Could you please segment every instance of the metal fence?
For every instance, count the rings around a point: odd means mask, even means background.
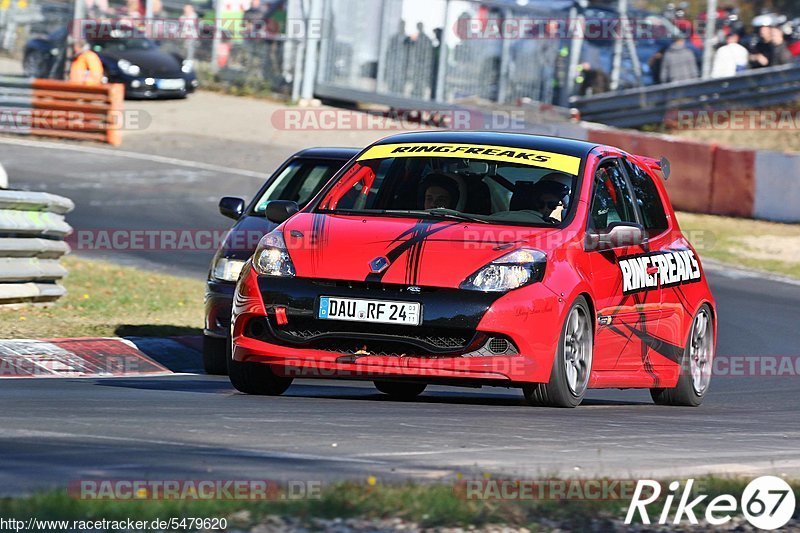
[[[566,89],[570,41],[556,38],[498,39],[473,29],[483,22],[525,18],[541,20],[568,16],[567,10],[544,7],[522,7],[503,2],[460,0],[325,0],[325,30],[316,87],[319,94],[333,97],[350,89],[369,92],[376,96],[401,97],[448,103],[470,99],[480,99],[502,104],[524,98],[547,103],[560,103]]]
[[[635,127],[679,119],[678,111],[695,112],[705,110],[721,110],[769,106],[795,102],[800,96],[800,65],[795,64],[743,72],[734,77],[673,83],[582,98],[574,98],[571,103],[581,114],[582,119],[618,127]]]
[[[53,301],[64,295],[67,291],[57,282],[68,273],[59,263],[59,258],[70,251],[64,239],[71,231],[71,227],[65,222],[64,216],[74,208],[73,202],[66,198],[46,193],[15,191],[0,191],[0,304]]]

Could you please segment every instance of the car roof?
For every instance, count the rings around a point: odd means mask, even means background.
[[[357,155],[362,150],[358,148],[331,147],[315,147],[302,150],[296,153],[293,157],[323,158],[324,159],[339,159],[344,161],[348,161]]]
[[[537,150],[562,154],[577,157],[584,158],[599,144],[571,139],[522,133],[486,132],[452,131],[434,131],[432,132],[413,132],[394,135],[383,139],[375,144],[380,145],[402,143],[443,143],[480,144]]]

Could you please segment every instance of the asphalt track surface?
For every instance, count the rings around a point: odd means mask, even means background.
[[[645,391],[591,391],[584,405],[574,410],[537,409],[525,405],[518,390],[432,387],[415,403],[392,402],[376,392],[369,383],[298,380],[282,398],[247,397],[234,392],[226,378],[192,375],[142,379],[2,380],[0,389],[0,494],[16,494],[88,477],[136,479],[241,479],[326,480],[363,477],[439,479],[457,474],[490,472],[529,477],[548,475],[629,477],[652,476],[664,478],[715,472],[754,475],[765,473],[800,474],[799,380],[797,374],[779,376],[716,376],[707,400],[700,409],[654,407]],[[0,158],[15,186],[71,196],[78,206],[69,219],[76,229],[224,229],[227,225],[214,208],[219,195],[251,195],[260,182],[256,175],[115,155],[102,149],[90,152],[25,146],[0,140]],[[797,356],[800,286],[757,278],[739,272],[714,271],[708,274],[719,305],[719,356]],[[203,278],[211,254],[191,251],[104,254],[117,261]]]

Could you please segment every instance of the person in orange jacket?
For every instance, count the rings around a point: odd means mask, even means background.
[[[80,40],[76,40],[73,45],[75,57],[70,69],[70,81],[87,85],[99,85],[103,82],[104,71],[102,63],[98,55],[89,48],[88,44]]]

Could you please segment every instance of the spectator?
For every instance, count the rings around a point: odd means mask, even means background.
[[[188,3],[183,6],[182,10],[182,14],[179,19],[180,23],[187,25],[191,25],[192,29],[197,24],[198,16],[193,4]]]
[[[398,23],[398,27],[397,32],[390,37],[386,54],[386,78],[387,88],[389,92],[397,94],[404,94],[406,83],[406,70],[408,65],[409,55],[409,39],[405,31],[405,21],[401,19]]]
[[[444,32],[443,28],[435,28],[433,31],[436,41],[433,45],[434,47],[432,72],[431,81],[431,98],[435,99],[437,92],[440,55],[443,49],[444,43]]]
[[[733,31],[726,37],[726,44],[718,49],[714,57],[711,74],[711,78],[733,77],[739,72],[746,69],[748,65],[748,50],[740,44],[740,40],[741,36],[740,32]]]
[[[124,16],[133,19],[137,19],[143,17],[144,13],[144,6],[140,0],[126,0],[126,5],[124,13]]]
[[[186,44],[186,59],[190,60],[194,60],[198,34],[198,16],[193,5],[188,3],[183,6],[182,14],[179,19],[181,30],[181,35],[184,39]]]
[[[594,67],[591,63],[586,62],[581,65],[581,71],[579,93],[582,96],[590,96],[604,93],[610,91],[610,81],[607,75],[603,69],[598,67]]]
[[[648,65],[652,74],[653,82],[656,85],[663,83],[660,78],[661,72],[661,67],[663,60],[664,55],[669,46],[663,46],[648,59]]]
[[[252,0],[249,8],[243,13],[243,20],[246,38],[251,39],[255,38],[257,36],[265,37],[264,30],[265,13],[261,6],[260,0]]]
[[[433,71],[434,49],[433,41],[425,32],[423,22],[417,23],[417,33],[411,37],[408,44],[409,48],[409,70],[408,74],[412,77],[412,96],[416,98],[427,98],[430,85],[431,75]]]
[[[770,59],[769,66],[777,66],[789,64],[793,62],[794,58],[785,40],[785,35],[782,28],[777,27],[770,28],[772,35],[772,56]]]
[[[268,8],[265,17],[267,21],[267,31],[274,36],[281,36],[286,33],[287,15],[286,0],[274,0]]]
[[[76,40],[73,44],[74,59],[70,69],[70,82],[88,85],[100,85],[103,80],[104,72],[102,63],[98,55],[90,49],[89,45],[84,41],[80,40]]]
[[[749,58],[751,68],[761,68],[769,66],[773,55],[773,45],[772,41],[773,37],[771,26],[765,25],[758,27],[759,39],[752,48]]]
[[[660,68],[660,79],[661,83],[668,83],[695,79],[699,77],[699,70],[694,52],[687,47],[686,39],[683,37],[678,37],[670,47],[665,51]]]
[[[85,0],[85,14],[86,18],[96,20],[108,16],[111,12],[109,8],[107,0]]]

